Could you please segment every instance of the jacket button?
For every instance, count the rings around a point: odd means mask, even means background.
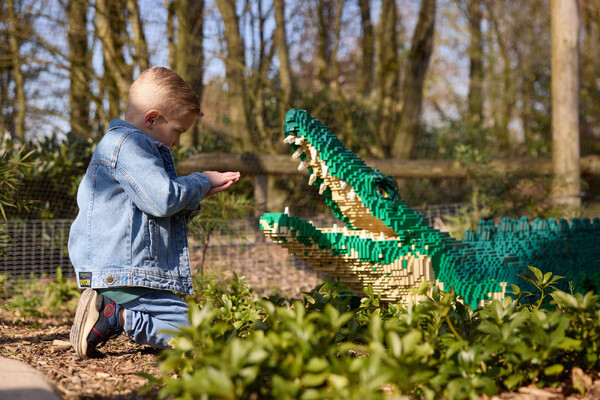
[[[111,276],[106,276],[105,278],[105,282],[110,284],[111,283],[112,283],[119,279],[117,278],[115,278]]]

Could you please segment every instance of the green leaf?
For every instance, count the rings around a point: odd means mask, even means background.
[[[544,374],[547,376],[554,376],[558,375],[562,373],[564,369],[564,366],[560,364],[555,364],[544,368]]]
[[[517,374],[513,374],[509,376],[503,382],[506,388],[510,390],[514,388],[522,382],[523,378],[523,376]]]
[[[323,384],[327,378],[329,374],[329,371],[317,374],[308,373],[304,374],[301,378],[301,384],[306,387],[315,387],[319,386]]]
[[[305,367],[305,371],[309,372],[310,373],[318,373],[323,371],[329,367],[329,363],[325,359],[313,357],[308,362]]]

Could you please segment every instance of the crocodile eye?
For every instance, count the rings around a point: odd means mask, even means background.
[[[390,195],[386,189],[384,187],[380,186],[377,189],[378,192],[380,196],[382,196],[384,198],[388,198]]]

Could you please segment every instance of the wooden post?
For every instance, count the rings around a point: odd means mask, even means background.
[[[264,174],[255,175],[254,184],[254,198],[256,207],[255,210],[255,217],[258,218],[266,212],[267,212],[268,188],[268,175]],[[262,242],[265,240],[265,236],[257,232],[256,239],[257,242]],[[256,228],[258,229],[258,225]]]

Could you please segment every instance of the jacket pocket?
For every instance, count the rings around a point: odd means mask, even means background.
[[[148,215],[149,247],[149,251],[151,260],[157,261],[159,256],[159,233],[158,224],[154,217]]]

